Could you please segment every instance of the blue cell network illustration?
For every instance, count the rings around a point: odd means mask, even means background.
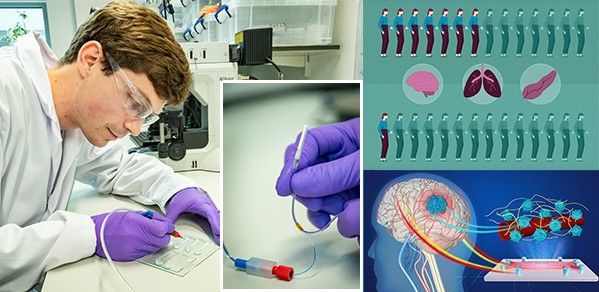
[[[530,241],[542,242],[546,240],[567,236],[580,237],[582,234],[584,221],[583,210],[588,212],[588,208],[581,203],[571,202],[567,200],[551,199],[538,194],[528,198],[518,198],[513,200],[506,206],[501,208],[497,208],[487,215],[491,221],[497,224],[499,237],[504,240],[508,240],[513,242]],[[493,217],[499,218],[498,220]]]

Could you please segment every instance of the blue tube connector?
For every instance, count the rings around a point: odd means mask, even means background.
[[[269,278],[276,277],[279,279],[289,281],[293,278],[294,271],[292,267],[287,266],[279,265],[278,266],[276,262],[253,257],[247,260],[241,259],[234,259],[234,264],[237,268],[245,270],[249,274]]]

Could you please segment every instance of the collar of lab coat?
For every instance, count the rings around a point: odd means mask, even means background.
[[[57,63],[58,59],[54,53],[36,31],[31,32],[19,38],[15,45],[15,53],[29,76],[38,95],[39,101],[45,113],[51,121],[51,127],[56,138],[62,141],[59,122],[54,106],[50,82],[47,73],[47,69],[53,66]]]

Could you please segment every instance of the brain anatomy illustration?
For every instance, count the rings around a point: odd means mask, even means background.
[[[397,241],[404,242],[408,238],[421,249],[431,254],[437,253],[420,239],[416,233],[424,234],[430,240],[444,250],[448,250],[456,246],[467,235],[466,228],[471,216],[466,197],[458,187],[449,182],[434,176],[421,176],[398,181],[391,184],[385,191],[377,208],[377,223],[385,227],[388,231]],[[447,226],[459,227],[453,228]]]
[[[439,89],[439,82],[433,73],[426,71],[418,71],[411,74],[407,79],[407,84],[411,87],[417,92],[422,92],[427,98],[435,94]]]

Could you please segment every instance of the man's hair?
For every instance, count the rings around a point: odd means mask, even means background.
[[[145,73],[155,89],[159,97],[165,100],[170,104],[178,104],[186,100],[191,82],[191,74],[186,56],[183,50],[176,41],[172,32],[165,21],[158,14],[151,10],[129,1],[113,1],[89,16],[84,23],[80,25],[65,54],[59,61],[60,66],[76,62],[79,51],[84,44],[89,41],[98,41],[103,47],[104,56],[108,54],[120,67],[129,69],[136,73]],[[102,71],[107,75],[113,74],[108,60],[104,57]]]

